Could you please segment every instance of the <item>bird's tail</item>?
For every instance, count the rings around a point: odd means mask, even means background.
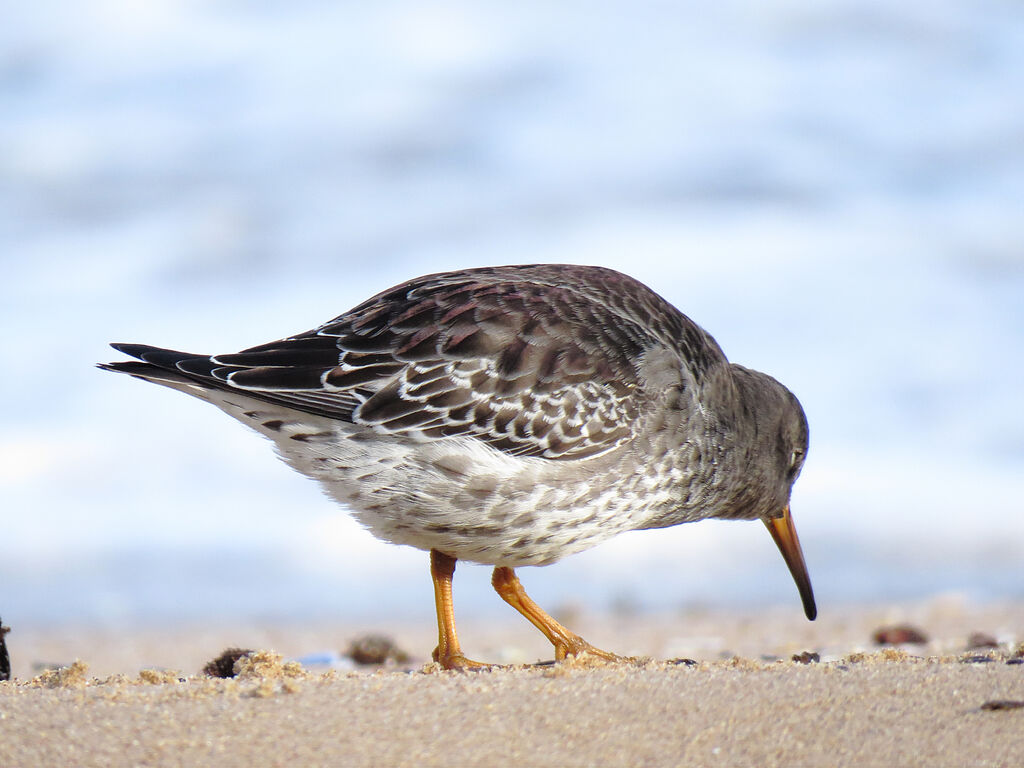
[[[214,388],[207,384],[182,372],[177,366],[179,362],[200,356],[178,351],[138,344],[113,343],[112,348],[138,359],[132,361],[101,363],[96,365],[100,369],[127,374],[140,379],[165,386],[205,400],[209,401],[208,393]]]

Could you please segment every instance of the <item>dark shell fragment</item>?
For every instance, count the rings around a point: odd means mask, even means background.
[[[224,678],[230,678],[235,677],[234,665],[237,660],[252,653],[252,649],[228,648],[217,657],[206,664],[203,669],[203,673],[209,677]]]

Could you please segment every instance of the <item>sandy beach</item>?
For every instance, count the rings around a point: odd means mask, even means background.
[[[155,628],[116,631],[85,628],[14,629],[8,637],[14,680],[0,684],[0,765],[21,768],[50,765],[110,766],[229,765],[497,765],[1018,766],[1024,761],[1024,706],[1024,664],[1018,662],[1024,637],[1024,605],[976,605],[948,596],[920,604],[830,611],[810,625],[789,609],[752,614],[709,611],[671,616],[575,617],[580,631],[598,646],[647,658],[613,665],[586,659],[535,666],[549,655],[543,641],[516,621],[460,624],[467,652],[479,659],[512,665],[476,673],[443,672],[425,661],[434,640],[432,626],[247,626]],[[387,632],[409,661],[360,667],[338,653],[361,634]],[[201,667],[230,645],[263,650],[237,663],[233,679],[214,679],[200,673]],[[880,647],[872,638],[877,629],[904,625],[921,630],[927,641]]]

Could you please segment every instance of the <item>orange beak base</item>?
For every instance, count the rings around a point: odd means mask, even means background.
[[[780,551],[797,586],[807,618],[812,621],[816,618],[817,610],[810,580],[798,536],[787,505],[779,517],[763,520]]]

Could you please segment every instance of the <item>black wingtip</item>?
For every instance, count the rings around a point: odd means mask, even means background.
[[[122,361],[97,363],[96,367],[102,370],[115,372],[128,373],[134,375],[138,374],[138,369],[142,367],[146,367],[148,363],[133,361]],[[142,361],[142,355],[147,348],[143,345],[119,343],[111,343],[110,346],[114,349]]]
[[[147,345],[128,343],[109,343],[112,348],[122,353],[138,359],[143,359],[143,355],[148,351],[154,350],[155,348]]]
[[[176,369],[179,362],[190,359],[204,356],[149,345],[128,343],[111,343],[110,346],[116,350],[136,359],[167,369]]]

